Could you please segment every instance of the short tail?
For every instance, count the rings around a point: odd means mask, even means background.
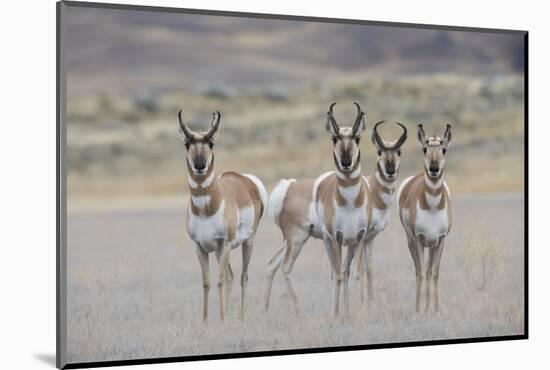
[[[286,180],[288,179],[281,179],[276,185],[272,191],[270,197],[269,201],[268,212],[270,216],[279,227],[279,216],[282,210],[284,200],[286,196],[288,189],[289,185],[296,180],[294,179]]]
[[[257,176],[250,174],[245,174],[243,175],[247,177],[252,181],[253,181],[257,188],[260,194],[261,199],[263,207],[263,211],[262,215],[266,212],[266,208],[268,208],[267,197],[267,192],[265,187],[262,182]]]

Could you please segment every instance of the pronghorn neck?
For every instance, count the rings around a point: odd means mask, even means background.
[[[436,177],[430,177],[425,169],[424,174],[424,182],[428,192],[430,192],[430,194],[434,195],[442,191],[444,182],[443,179],[443,170],[441,170],[440,174]]]
[[[384,175],[382,170],[378,161],[377,162],[376,169],[374,174],[375,182],[380,186],[376,186],[376,188],[380,191],[384,192],[388,194],[393,194],[394,190],[395,192],[396,184],[397,177],[396,175],[393,179],[389,179]]]
[[[188,166],[188,182],[191,198],[190,206],[193,213],[197,215],[207,216],[215,213],[219,205],[221,197],[221,193],[217,175],[216,177],[213,162],[205,175],[198,176],[193,173],[189,165]]]
[[[359,161],[357,161],[354,166],[352,170],[348,172],[342,172],[337,165],[335,173],[336,174],[338,186],[347,187],[355,185],[360,182],[361,176],[361,166]]]
[[[369,205],[380,210],[384,210],[388,209],[391,205],[393,201],[393,194],[395,190],[396,186],[396,179],[387,179],[383,174],[378,164],[377,163],[377,168],[373,175],[369,176],[366,180],[368,185],[369,199]]]
[[[443,193],[444,188],[443,171],[438,175],[440,176],[434,178],[429,176],[425,169],[424,176],[424,190],[421,195],[425,198],[425,209],[435,210],[442,209],[445,205],[445,197]]]
[[[352,171],[346,172],[342,172],[337,168],[335,173],[337,181],[336,201],[339,206],[349,206],[356,207],[362,204],[364,201],[363,187],[360,162],[357,162]]]

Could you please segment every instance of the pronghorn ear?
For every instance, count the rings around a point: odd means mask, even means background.
[[[357,136],[361,136],[363,132],[364,131],[365,131],[367,127],[366,118],[366,114],[364,113],[362,113],[361,118],[359,129],[356,134]]]
[[[444,136],[445,143],[445,147],[447,147],[450,145],[452,137],[452,126],[449,124],[447,124],[446,130]]]
[[[421,124],[420,123],[417,127],[417,137],[420,144],[423,149],[426,145],[426,136],[423,129],[423,125]]]
[[[185,143],[187,143],[189,140],[188,139],[185,135],[181,127],[179,127],[178,131],[180,140]]]

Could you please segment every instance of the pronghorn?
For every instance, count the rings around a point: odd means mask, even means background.
[[[443,177],[446,153],[451,141],[451,126],[447,125],[443,140],[438,136],[432,136],[427,139],[421,124],[417,127],[417,133],[424,155],[424,172],[415,176],[405,179],[399,187],[398,194],[399,215],[408,240],[408,247],[415,265],[416,281],[416,312],[420,311],[420,296],[424,277],[426,281],[426,311],[430,309],[432,281],[435,289],[435,312],[439,311],[438,283],[440,262],[445,240],[451,228],[452,221],[451,210],[450,191]],[[429,255],[425,271],[424,248],[428,248]]]
[[[380,121],[374,126],[372,134],[372,141],[377,151],[376,169],[374,173],[366,178],[368,199],[367,204],[367,213],[369,221],[369,227],[366,235],[364,239],[364,247],[360,249],[359,255],[357,261],[357,276],[360,280],[360,293],[361,301],[364,302],[364,277],[366,269],[368,300],[371,303],[373,295],[373,270],[372,251],[374,238],[385,229],[389,220],[389,212],[393,202],[400,162],[401,151],[401,147],[407,139],[407,130],[405,126],[398,122],[394,122],[403,129],[403,133],[397,140],[388,142],[382,139],[378,132],[378,127],[386,121]]]
[[[333,158],[337,172],[328,172],[315,179],[291,180],[280,180],[270,196],[269,211],[275,222],[281,229],[285,244],[268,263],[265,292],[264,311],[268,309],[274,275],[281,265],[288,291],[297,311],[300,308],[290,275],[296,260],[304,244],[310,236],[324,240],[333,271],[336,275],[335,304],[334,309],[337,316],[339,309],[340,288],[343,280],[349,277],[349,264],[353,258],[356,246],[367,229],[366,196],[365,190],[366,186],[361,177],[359,142],[362,133],[366,127],[364,114],[356,102],[357,114],[353,127],[339,127],[333,116],[334,102],[330,107],[327,117],[326,129],[332,135],[333,149]],[[348,256],[343,275],[341,264],[341,248],[343,244],[349,245]],[[348,291],[346,284],[344,293],[346,308]]]
[[[231,290],[233,274],[229,261],[230,251],[242,245],[241,303],[240,310],[240,318],[244,316],[248,267],[253,247],[254,237],[261,217],[266,206],[267,194],[262,182],[254,175],[243,175],[233,172],[225,172],[220,176],[216,176],[214,169],[214,138],[220,123],[220,113],[215,111],[210,128],[205,132],[193,132],[182,121],[180,109],[178,116],[180,135],[185,144],[187,151],[186,159],[188,172],[188,181],[191,198],[188,206],[187,231],[190,237],[196,244],[196,250],[202,271],[203,291],[203,320],[208,321],[208,296],[210,284],[209,273],[209,253],[215,252],[219,264],[218,287],[221,320],[224,320],[228,297]]]

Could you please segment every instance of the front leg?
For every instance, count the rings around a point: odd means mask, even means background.
[[[200,263],[202,274],[203,296],[203,322],[207,323],[208,317],[208,298],[210,285],[209,274],[209,257],[208,253],[201,248],[200,244],[197,243],[196,250],[198,258]]]
[[[351,265],[358,248],[361,246],[365,235],[365,230],[363,229],[359,231],[356,237],[356,241],[354,245],[349,245],[347,251],[346,258],[343,269],[344,287],[344,307],[346,314],[349,314],[349,280]]]
[[[349,314],[349,283],[350,267],[357,249],[360,244],[358,243],[352,246],[348,246],[347,249],[346,258],[344,263],[343,272],[344,296],[343,294],[344,302],[344,309],[346,314]]]
[[[225,307],[226,309],[225,300],[225,290],[224,288],[227,270],[228,270],[229,260],[231,248],[231,244],[222,239],[218,240],[219,261],[219,265],[218,284],[217,282],[218,289],[220,309],[220,317],[223,322],[225,318]]]
[[[367,282],[367,290],[368,304],[372,304],[373,298],[373,259],[372,255],[373,243],[374,238],[369,239],[365,241],[364,249],[365,257],[364,261],[365,265],[366,274]]]
[[[356,275],[355,273],[356,280],[359,280],[359,284],[360,300],[361,304],[363,304],[365,300],[364,296],[365,286],[364,288],[365,260],[365,246],[363,246],[359,248],[359,253],[357,257],[356,268]],[[363,242],[366,243],[366,241]]]
[[[438,284],[440,264],[441,258],[445,243],[445,237],[440,239],[439,244],[434,253],[433,279],[434,287],[435,313],[439,312],[439,295]]]
[[[415,268],[416,282],[416,312],[419,313],[420,309],[420,296],[424,271],[423,270],[424,261],[423,250],[423,246],[416,236],[407,235],[408,243],[408,247],[414,263]]]
[[[341,253],[338,252],[341,251],[341,243],[338,247],[338,242],[331,240],[330,237],[325,235],[323,241],[324,239],[324,244],[327,255],[331,264],[332,274],[336,276],[334,288],[333,306],[334,310],[335,316],[338,316],[339,310],[340,286],[339,281],[341,281]]]

